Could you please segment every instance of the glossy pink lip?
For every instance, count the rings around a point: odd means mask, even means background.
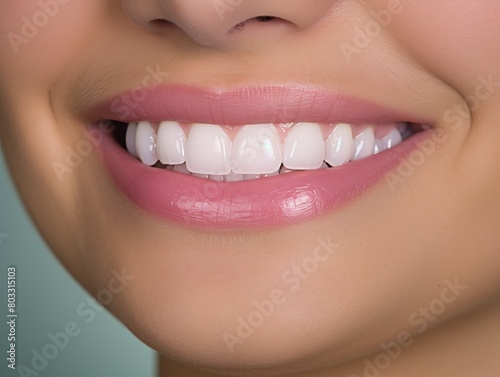
[[[146,166],[132,157],[110,137],[106,137],[100,148],[104,162],[116,184],[137,206],[154,215],[188,225],[215,229],[280,226],[310,219],[325,213],[350,201],[382,180],[387,172],[395,168],[404,157],[418,146],[419,141],[431,132],[421,132],[394,148],[363,160],[349,163],[341,167],[321,170],[301,172],[256,180],[231,183],[216,182]],[[401,114],[358,99],[302,86],[249,88],[223,92],[218,92],[176,86],[172,87],[158,87],[150,89],[146,98],[135,106],[128,104],[122,118],[117,114],[117,105],[124,97],[114,98],[94,111],[100,119],[112,119],[127,122],[142,120],[156,121],[167,120],[236,125],[304,121],[327,123],[350,122],[366,122],[375,123],[405,121],[424,123],[408,114]]]

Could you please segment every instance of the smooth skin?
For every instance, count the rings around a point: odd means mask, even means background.
[[[321,376],[367,376],[370,362],[386,377],[439,376],[491,376],[500,370],[498,351],[500,335],[500,173],[500,126],[499,1],[268,0],[218,1],[208,0],[39,1],[1,2],[0,19],[0,137],[13,178],[34,221],[58,258],[85,288],[94,295],[113,278],[112,271],[124,271],[135,278],[107,306],[133,333],[160,353],[160,376],[272,375]],[[67,148],[82,142],[90,108],[123,91],[139,87],[152,70],[158,82],[223,89],[246,85],[299,83],[316,84],[396,109],[419,114],[432,122],[432,148],[406,164],[406,168],[336,211],[310,221],[283,228],[233,231],[201,230],[167,222],[143,212],[125,198],[108,177],[97,152],[99,145],[60,180],[53,170],[53,162],[66,160]],[[273,310],[248,336],[228,346],[227,333],[236,336],[240,317],[247,320],[258,304],[274,299]],[[317,248],[320,238],[338,246],[307,274],[300,266]],[[23,28],[25,16],[29,22],[38,16],[36,30]],[[48,2],[53,6],[46,20],[39,14]],[[255,17],[274,16],[265,23]]]

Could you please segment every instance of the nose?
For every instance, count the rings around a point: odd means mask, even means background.
[[[134,23],[143,28],[156,32],[162,32],[168,35],[168,24],[174,24],[181,29],[193,40],[202,46],[217,48],[226,48],[245,41],[246,46],[250,40],[271,41],[278,41],[293,33],[310,28],[324,18],[337,0],[122,0],[124,9]]]

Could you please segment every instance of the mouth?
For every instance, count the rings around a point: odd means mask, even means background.
[[[431,132],[430,122],[411,115],[388,109],[358,99],[319,89],[299,86],[249,88],[232,91],[209,91],[188,87],[167,86],[151,88],[143,101],[124,103],[123,98],[131,98],[131,94],[123,94],[98,107],[93,114],[97,118],[92,127],[104,122],[114,124],[114,133],[105,137],[100,149],[103,161],[116,185],[136,206],[157,217],[185,225],[214,229],[280,226],[308,220],[334,210],[368,191],[401,162]]]

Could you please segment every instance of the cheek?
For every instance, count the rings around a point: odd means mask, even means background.
[[[0,48],[2,55],[0,62],[0,79],[4,88],[8,88],[14,85],[29,88],[36,86],[43,88],[61,75],[74,59],[76,54],[82,54],[82,48],[96,30],[97,15],[102,14],[105,6],[96,1],[62,0],[32,1],[2,3],[2,11],[0,15]]]
[[[500,2],[493,0],[486,0],[479,2],[458,1],[452,0],[422,2],[411,0],[376,0],[377,11],[388,10],[388,3],[399,3],[401,11],[397,14],[393,14],[386,28],[400,46],[425,68],[429,69],[461,91],[466,91],[473,88],[477,85],[478,76],[486,76],[496,72],[500,73],[500,45],[498,41],[500,34],[500,23],[497,16],[500,12]]]

